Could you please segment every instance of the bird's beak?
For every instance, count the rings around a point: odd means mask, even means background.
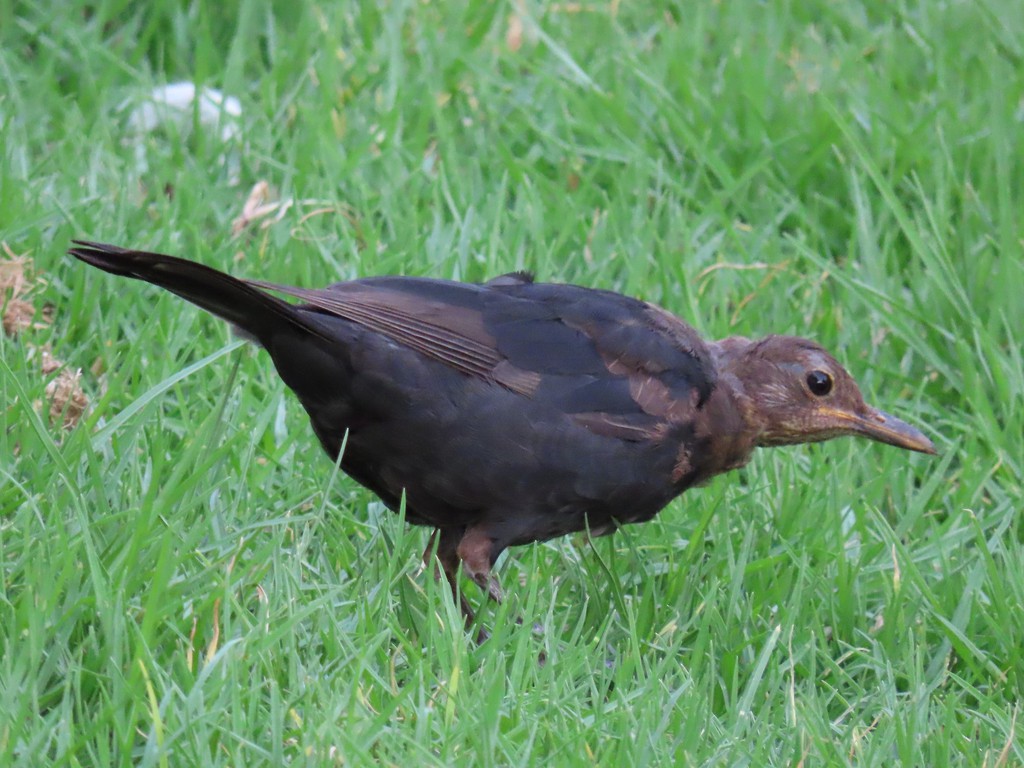
[[[933,455],[937,453],[931,440],[915,427],[889,414],[869,407],[862,413],[856,413],[835,409],[826,409],[827,415],[837,421],[843,430],[851,434],[855,434],[904,449]]]

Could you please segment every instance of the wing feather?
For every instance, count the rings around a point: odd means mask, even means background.
[[[249,280],[249,285],[282,293],[304,301],[307,307],[357,323],[464,374],[486,380],[523,395],[546,402],[595,433],[627,440],[659,439],[669,425],[690,419],[715,386],[714,367],[707,347],[691,327],[660,308],[617,294],[566,285],[537,284],[518,274],[503,277],[482,286],[412,278],[377,278],[340,283],[320,291]]]

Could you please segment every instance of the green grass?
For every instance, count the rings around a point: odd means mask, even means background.
[[[837,765],[1024,765],[1018,702],[1024,686],[1024,356],[1024,165],[1024,16],[1010,0],[841,3],[489,3],[51,2],[0,2],[0,242],[32,257],[43,284],[31,299],[53,307],[52,325],[0,340],[0,765]],[[181,254],[249,277],[314,286],[363,274],[400,273],[478,280],[523,267],[545,278],[620,290],[663,304],[711,336],[789,332],[812,336],[836,351],[875,404],[925,426],[942,451],[935,459],[855,441],[760,452],[749,467],[688,493],[653,521],[592,545],[578,537],[515,550],[498,565],[511,600],[481,612],[494,637],[476,647],[448,597],[418,567],[426,538],[333,468],[264,355],[235,345],[223,324],[159,290],[110,278],[62,255],[75,235]],[[122,104],[158,84],[189,78],[238,96],[243,104],[239,181],[234,184],[217,134],[171,129],[133,138]],[[69,432],[49,423],[38,356],[44,344],[82,376],[91,404],[85,419]],[[232,240],[231,223],[257,180],[267,180],[281,199],[314,200]],[[508,46],[509,18],[522,8],[520,47]],[[515,624],[517,614],[544,626],[539,635]]]

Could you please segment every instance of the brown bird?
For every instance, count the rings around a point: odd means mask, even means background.
[[[434,552],[454,592],[459,566],[496,601],[502,595],[491,568],[505,548],[585,530],[601,536],[624,524],[648,521],[677,495],[713,476],[745,465],[756,447],[815,442],[853,434],[913,451],[935,453],[932,442],[913,426],[867,405],[852,378],[822,346],[802,338],[775,335],[756,340],[736,337],[705,343],[692,327],[657,306],[615,293],[570,285],[536,283],[528,273],[511,273],[481,285],[410,277],[373,277],[313,290],[239,279],[185,259],[77,240],[68,253],[107,272],[154,283],[227,320],[268,351],[282,379],[298,396],[325,451],[335,461],[344,443],[341,468],[395,511],[405,494],[407,520],[435,528],[425,559]],[[293,305],[266,292],[285,294],[304,303]],[[473,614],[463,600],[467,621]]]

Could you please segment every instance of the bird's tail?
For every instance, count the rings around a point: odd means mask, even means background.
[[[76,240],[67,253],[93,266],[113,274],[142,280],[164,288],[237,326],[244,334],[265,345],[273,334],[290,325],[296,330],[320,336],[324,333],[312,319],[308,319],[294,306],[232,276],[195,262],[162,254],[126,249],[107,244]]]

